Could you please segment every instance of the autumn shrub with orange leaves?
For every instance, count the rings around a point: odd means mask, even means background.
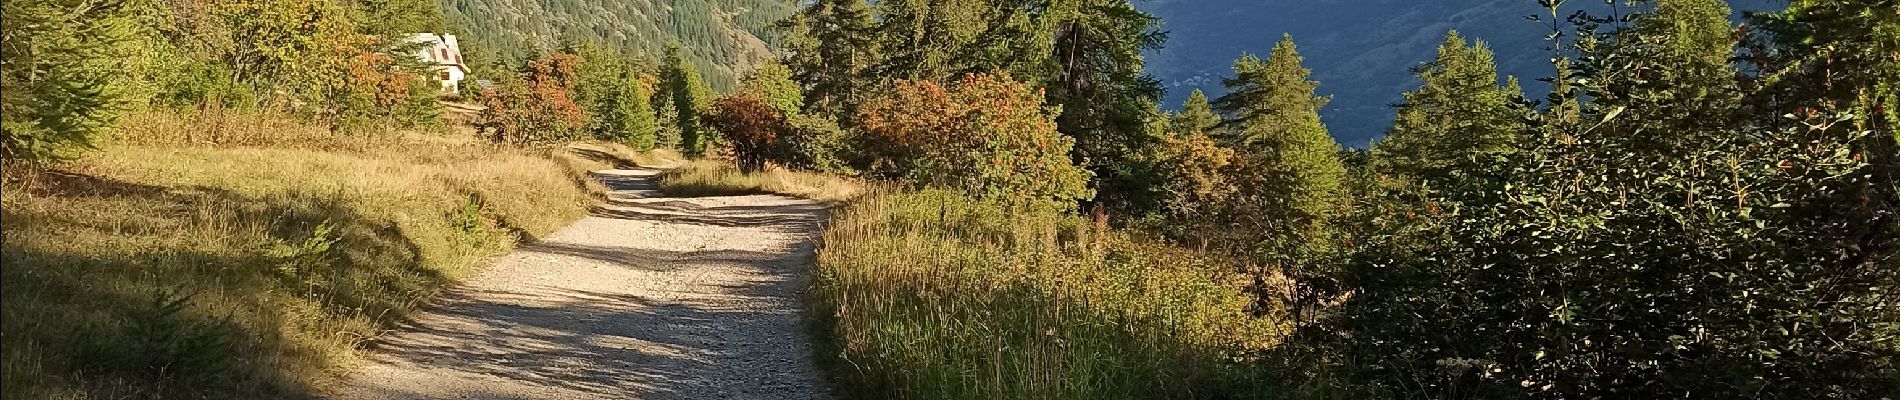
[[[752,96],[735,94],[719,97],[701,117],[705,125],[722,134],[729,145],[735,161],[743,172],[753,173],[762,171],[767,161],[773,158],[775,146],[781,133],[788,129],[786,118],[779,110]]]
[[[865,132],[866,150],[877,161],[870,174],[904,180],[917,187],[937,187],[961,190],[974,196],[1028,206],[1057,208],[1074,200],[1090,197],[1086,171],[1074,164],[1069,155],[1075,141],[1057,132],[1054,117],[1059,112],[1043,107],[1041,90],[1002,74],[968,74],[961,81],[947,87],[928,81],[897,81],[891,90],[862,104],[858,114],[859,127]]]
[[[586,125],[587,117],[585,111],[572,99],[578,79],[576,73],[582,62],[578,55],[558,51],[529,62],[520,75],[481,92],[476,98],[485,108],[478,127],[497,142],[538,143],[561,141],[577,137]]]
[[[374,37],[356,34],[348,45],[339,47],[340,54],[349,54],[342,61],[343,74],[327,79],[331,100],[327,111],[333,130],[351,130],[376,132],[425,126],[438,122],[442,111],[437,103],[438,89],[425,79],[426,68],[413,60],[407,59],[402,46],[387,48]]]

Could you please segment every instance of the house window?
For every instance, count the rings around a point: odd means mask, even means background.
[[[438,74],[439,80],[444,81],[448,81],[451,79],[451,75],[449,71],[440,71]]]

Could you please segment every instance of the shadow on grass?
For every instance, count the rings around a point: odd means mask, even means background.
[[[423,266],[422,250],[394,223],[366,218],[339,199],[306,195],[250,196],[210,187],[159,187],[64,171],[44,171],[27,196],[11,196],[3,211],[5,243],[0,246],[1,343],[6,348],[4,382],[6,398],[43,398],[59,393],[81,393],[94,398],[277,398],[302,395],[339,347],[354,345],[353,332],[341,326],[352,320],[368,330],[385,325],[449,282],[440,272]]]
[[[635,162],[627,158],[604,151],[589,148],[577,147],[567,147],[566,149],[577,155],[587,159],[609,165],[616,169],[634,169],[643,167]]]

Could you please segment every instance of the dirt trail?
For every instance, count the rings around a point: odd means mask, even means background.
[[[602,171],[601,178],[613,190],[609,203],[582,220],[498,260],[482,275],[448,293],[440,303],[379,343],[371,360],[330,397],[336,399],[827,399],[801,325],[800,299],[807,280],[818,223],[826,209],[808,200],[766,195],[699,198],[660,198],[650,170]]]

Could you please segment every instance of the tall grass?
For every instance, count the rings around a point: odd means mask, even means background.
[[[255,123],[222,125],[224,141],[200,141],[193,130],[202,119],[149,114],[100,149],[69,163],[52,166],[8,165],[0,198],[5,242],[0,247],[0,367],[0,392],[7,398],[292,398],[322,386],[358,354],[354,351],[451,284],[474,273],[485,258],[505,252],[518,239],[542,236],[584,215],[594,198],[584,172],[606,162],[561,150],[500,147],[449,137],[406,135],[340,138],[320,130],[253,115]],[[275,134],[292,139],[276,144],[263,139]]]
[[[661,175],[661,190],[669,195],[687,197],[740,195],[773,193],[828,202],[839,202],[853,198],[863,192],[865,185],[855,179],[825,174],[794,171],[776,168],[756,173],[744,173],[728,160],[702,159],[681,164]]]
[[[855,399],[1110,399],[1213,398],[1233,395],[1251,385],[1233,362],[1239,356],[1274,345],[1277,331],[1268,320],[1249,315],[1243,282],[1230,265],[1192,253],[1095,226],[1079,218],[1041,214],[1027,214],[942,191],[870,196],[841,211],[825,233],[811,296],[816,330],[839,392]]]

